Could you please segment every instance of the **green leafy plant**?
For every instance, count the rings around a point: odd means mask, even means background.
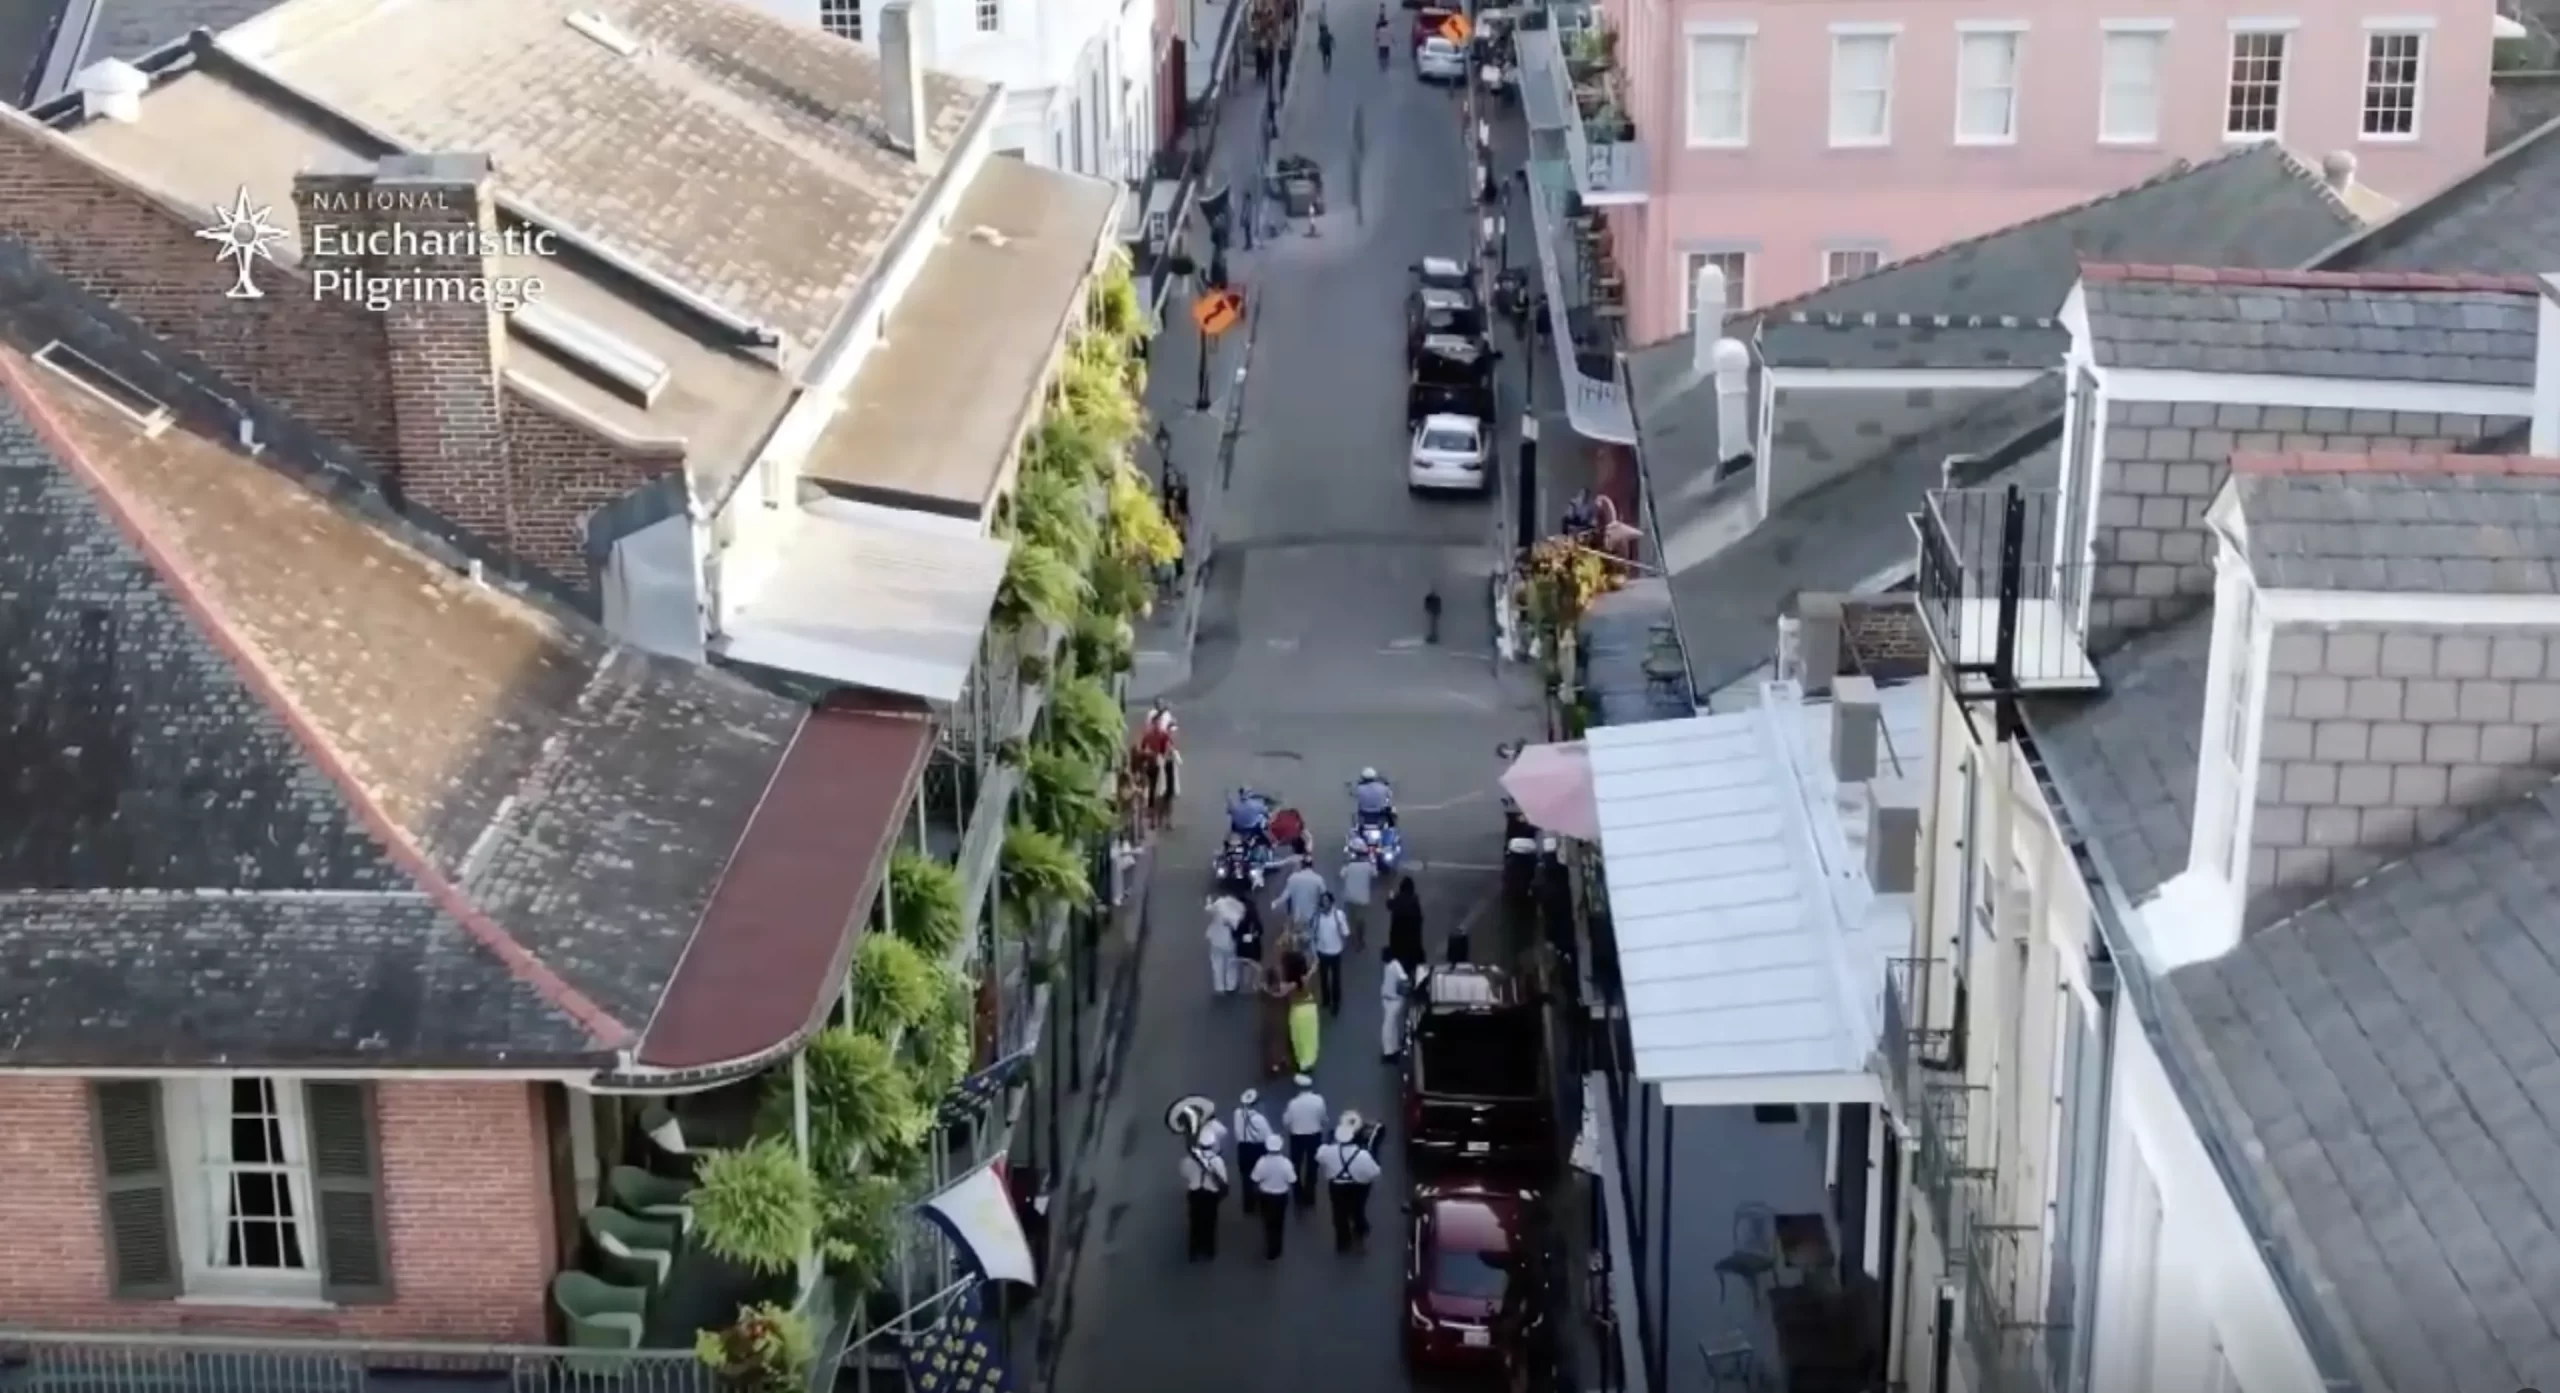
[[[1057,552],[1026,538],[1015,543],[993,605],[994,616],[1002,627],[1018,633],[1032,624],[1066,624],[1076,617],[1090,590],[1085,578]]]
[[[1049,694],[1043,734],[1048,747],[1064,752],[1102,773],[1116,769],[1127,732],[1127,721],[1120,705],[1102,681],[1090,676],[1079,676],[1057,685]]]
[[[1088,334],[1077,341],[1069,351],[1059,377],[1060,393],[1069,416],[1082,428],[1093,432],[1107,449],[1115,451],[1138,438],[1144,419],[1143,405],[1130,389],[1129,346],[1106,336]],[[1098,468],[1091,477],[1101,479]]]
[[[1111,473],[1104,512],[1103,541],[1109,553],[1150,566],[1169,564],[1183,553],[1183,537],[1163,512],[1157,497],[1137,468],[1124,462]]]
[[[870,1035],[887,1038],[925,1018],[934,1009],[940,985],[938,963],[926,957],[916,946],[893,935],[868,934],[860,944],[849,979],[853,1027]]]
[[[907,1185],[900,1178],[868,1173],[834,1189],[826,1198],[820,1241],[821,1255],[832,1273],[851,1282],[860,1292],[874,1286],[896,1259],[897,1226],[905,1210]]]
[[[1044,469],[1024,476],[1015,497],[1021,540],[1048,548],[1074,569],[1082,569],[1094,556],[1100,543],[1100,526],[1088,501],[1089,480]]]
[[[1008,919],[1018,931],[1027,932],[1038,924],[1048,908],[1080,906],[1092,899],[1092,889],[1085,864],[1070,845],[1045,831],[1018,823],[1006,830],[999,861],[996,893]]]
[[[1102,482],[1115,458],[1116,443],[1062,406],[1045,417],[1031,438],[1023,469],[1025,475],[1044,474],[1086,482]]]
[[[1130,558],[1115,556],[1097,560],[1090,574],[1088,611],[1125,620],[1137,618],[1148,612],[1154,600],[1154,583],[1151,571]]]
[[[965,1076],[974,1060],[975,981],[962,971],[945,969],[936,1008],[928,1020],[910,1028],[901,1041],[900,1053],[907,1064],[919,1097],[939,1099]]]
[[[1018,737],[1009,736],[998,741],[993,752],[996,762],[1006,768],[1020,769],[1027,758],[1027,747],[1024,741]]]
[[[1092,332],[1134,342],[1145,330],[1145,320],[1139,294],[1126,253],[1116,251],[1095,278],[1090,294],[1089,317]]]
[[[1115,820],[1111,802],[1102,789],[1104,771],[1068,750],[1036,747],[1029,755],[1015,805],[1026,823],[1073,846],[1109,832]]]
[[[759,1273],[776,1274],[792,1270],[814,1237],[820,1217],[820,1188],[813,1174],[785,1139],[767,1136],[738,1149],[712,1151],[699,1164],[698,1183],[689,1200],[694,1216],[694,1233],[705,1249],[720,1258]]]
[[[697,1332],[695,1350],[698,1359],[717,1373],[724,1388],[740,1393],[797,1393],[806,1386],[816,1355],[816,1339],[807,1321],[797,1313],[770,1302],[740,1307],[735,1322],[724,1328]]]
[[[1127,671],[1132,664],[1135,636],[1128,621],[1115,615],[1090,611],[1080,619],[1070,635],[1068,652],[1075,673],[1105,679]]]
[[[809,1104],[811,1167],[831,1185],[849,1172],[857,1156],[913,1145],[930,1122],[914,1081],[884,1039],[862,1031],[837,1026],[814,1035],[804,1052]],[[793,1135],[795,1098],[790,1072],[778,1069],[766,1075],[758,1115],[758,1134],[778,1140]],[[928,999],[919,1015],[938,1008],[938,1001]]]
[[[1045,683],[1050,675],[1050,664],[1047,658],[1038,654],[1023,655],[1017,662],[1016,675],[1020,683],[1026,686],[1039,686]]]
[[[945,962],[956,952],[965,935],[964,886],[954,867],[913,850],[901,850],[892,859],[888,876],[891,932],[934,962]]]

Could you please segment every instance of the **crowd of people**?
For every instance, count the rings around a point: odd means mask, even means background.
[[[1242,1092],[1230,1121],[1207,1117],[1197,1119],[1180,1166],[1186,1190],[1186,1249],[1191,1261],[1214,1260],[1225,1195],[1232,1189],[1240,1194],[1244,1213],[1259,1223],[1266,1261],[1283,1256],[1291,1215],[1314,1212],[1319,1189],[1325,1191],[1336,1253],[1362,1251],[1372,1230],[1368,1212],[1371,1191],[1383,1171],[1375,1152],[1381,1131],[1350,1108],[1335,1116],[1309,1074],[1300,1073],[1293,1080],[1295,1092],[1282,1107],[1277,1122],[1264,1110],[1258,1089]]]

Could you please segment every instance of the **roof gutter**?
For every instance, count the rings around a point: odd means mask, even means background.
[[[2141,957],[2129,926],[2137,916],[2102,848],[2081,831],[2085,812],[2065,781],[2045,760],[2035,739],[2030,716],[2021,722],[2016,743],[2048,804],[2061,839],[2073,857],[2090,899],[2096,942],[2090,947],[2114,967],[2117,986],[2137,1006],[2135,1014],[2179,1103],[2194,1123],[2196,1134],[2297,1327],[2327,1388],[2337,1393],[2389,1387],[2313,1297],[2319,1287],[2299,1265],[2292,1244],[2280,1237],[2273,1204],[2217,1125],[2207,1105],[2209,1089],[2170,1014],[2176,1010]]]

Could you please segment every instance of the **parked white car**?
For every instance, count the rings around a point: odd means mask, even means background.
[[[1451,414],[1436,414],[1425,417],[1414,432],[1409,453],[1408,482],[1412,490],[1487,492],[1492,484],[1486,467],[1489,443],[1484,423],[1474,417]]]
[[[1425,38],[1415,51],[1416,75],[1424,82],[1464,84],[1468,76],[1468,59],[1463,47],[1442,36],[1434,35]]]

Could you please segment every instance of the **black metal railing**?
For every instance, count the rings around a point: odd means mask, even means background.
[[[2002,696],[2058,684],[2087,671],[2078,613],[2086,585],[2084,548],[2064,549],[2065,530],[2081,520],[2070,518],[2056,491],[2004,489],[1934,489],[1914,521],[1919,551],[1915,585],[1919,606],[1938,660],[1966,697]]]
[[[690,1349],[573,1349],[524,1346],[15,1331],[0,1331],[0,1389],[79,1390],[83,1393],[165,1393],[198,1389],[229,1393],[377,1393],[428,1387],[472,1393],[720,1393],[724,1381]]]
[[[1962,1069],[1962,1017],[1944,1004],[1955,982],[1942,959],[1926,958],[1899,958],[1890,960],[1883,1000],[1884,1028],[1880,1044],[1887,1071],[1887,1081],[1900,1108],[1916,1111],[1922,1106],[1922,1089],[1933,1082],[1931,1075]]]
[[[1942,1250],[1955,1262],[1962,1254],[1962,1229],[1968,1218],[1971,1189],[1988,1183],[1992,1172],[1973,1163],[1968,1135],[1974,1112],[1988,1093],[1981,1086],[1944,1082],[1924,1084],[1919,1110],[1913,1177],[1927,1207]]]
[[[2045,1301],[2043,1262],[2046,1234],[2037,1226],[1987,1222],[1987,1214],[1978,1213],[1967,1219],[1964,1238],[1965,1344],[1974,1375],[1967,1385],[1981,1393],[2048,1393],[2058,1385],[2053,1378],[2056,1350],[2068,1359],[2068,1324],[2057,1324]],[[1988,1191],[1979,1198],[1987,1208],[1991,1198]]]

